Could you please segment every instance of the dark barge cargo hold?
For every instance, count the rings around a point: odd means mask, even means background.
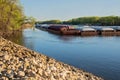
[[[65,25],[51,25],[48,27],[48,31],[58,34],[65,35],[80,35],[80,30],[78,30],[71,26]]]

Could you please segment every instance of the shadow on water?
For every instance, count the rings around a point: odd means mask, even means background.
[[[21,31],[17,31],[13,34],[8,35],[10,36],[4,37],[5,38],[11,41],[17,43],[15,44],[23,45],[23,35]]]

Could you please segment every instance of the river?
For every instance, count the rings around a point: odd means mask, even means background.
[[[22,33],[22,34],[13,37],[7,38],[11,40],[13,40],[12,41],[24,46],[33,50],[44,54],[55,59],[71,65],[84,70],[88,72],[92,73],[105,79],[106,80],[120,80],[120,38],[118,35],[117,37],[115,36],[104,37],[100,36],[89,37],[71,36],[63,36],[52,34],[48,32],[36,29],[25,29]]]

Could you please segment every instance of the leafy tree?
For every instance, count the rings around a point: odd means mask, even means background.
[[[22,24],[24,15],[23,16],[22,8],[19,2],[19,0],[0,0],[0,29],[5,31],[10,30],[14,30],[19,29],[21,24]]]
[[[43,24],[59,24],[63,23],[59,20],[50,20],[41,22]]]
[[[35,23],[36,23],[36,19],[33,17],[27,17],[24,19],[24,23],[29,23],[33,28]]]
[[[82,17],[73,19],[66,21],[62,22],[65,24],[71,24],[76,25],[80,24],[84,25],[88,24],[86,25],[97,25],[110,26],[114,26],[114,25],[118,26],[119,25],[120,27],[120,17],[118,16],[112,16],[100,17],[94,16],[92,17]]]

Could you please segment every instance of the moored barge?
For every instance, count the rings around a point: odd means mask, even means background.
[[[47,31],[55,34],[64,35],[73,35],[88,36],[95,36],[99,35],[104,36],[116,36],[114,35],[119,36],[120,36],[120,27],[112,27],[114,28],[108,27],[100,27],[102,26],[97,27],[93,27],[85,26],[77,28],[67,25],[55,24],[42,24],[44,25],[40,25],[36,28],[40,28],[39,29]]]
[[[116,27],[115,30],[116,30],[115,34],[116,36],[120,36],[120,27]]]
[[[98,33],[98,35],[107,36],[114,36],[116,32],[116,30],[112,28],[108,27],[104,27],[97,29]]]
[[[88,26],[89,27],[83,27],[80,29],[81,33],[81,36],[94,36],[98,35],[97,31],[95,29]]]
[[[80,30],[78,30],[71,26],[67,25],[50,25],[47,30],[50,32],[63,35],[80,35]]]

